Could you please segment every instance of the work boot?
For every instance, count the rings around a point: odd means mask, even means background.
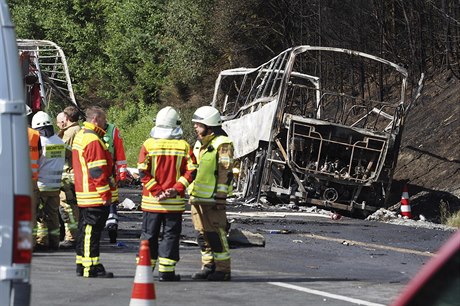
[[[110,238],[110,243],[116,243],[117,241],[117,230],[108,230],[109,240]]]
[[[89,276],[91,278],[113,278],[114,276],[115,275],[111,272],[107,272],[102,264],[97,264],[99,265],[92,266],[90,267]]]
[[[59,244],[61,244],[57,241],[53,241],[55,242],[50,242],[48,246],[48,247],[50,251],[51,252],[58,251],[59,249]]]
[[[110,207],[110,212],[108,218],[106,222],[106,228],[108,232],[110,243],[116,243],[117,241],[118,221],[118,216],[116,212],[116,204],[112,204]]]
[[[59,249],[75,249],[75,242],[73,241],[67,240],[65,240],[59,243]]]
[[[204,266],[202,270],[199,272],[192,274],[191,278],[194,280],[206,280],[209,275],[214,272],[215,268],[215,266]]]
[[[49,252],[50,250],[49,246],[47,245],[40,244],[36,244],[34,248],[33,247],[33,252]]]
[[[108,232],[109,240],[110,238],[110,243],[116,243],[117,241],[117,237],[118,225],[115,223],[111,223],[106,226]]]
[[[83,271],[84,269],[82,264],[77,264],[76,267],[76,276],[80,276],[79,277],[83,276]]]
[[[168,281],[166,282],[173,281],[180,281],[181,278],[180,275],[176,275],[175,272],[160,272],[159,275],[159,281]]]
[[[208,275],[207,280],[210,281],[230,281],[231,279],[231,274],[230,272],[216,271]]]

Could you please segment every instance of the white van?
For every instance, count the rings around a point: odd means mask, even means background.
[[[5,0],[0,0],[0,187],[0,305],[10,306],[29,305],[30,301],[31,287],[29,282],[32,253],[31,205],[31,172],[24,99],[24,87],[20,69],[15,33]]]

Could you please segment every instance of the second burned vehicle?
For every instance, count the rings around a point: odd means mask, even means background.
[[[396,163],[405,119],[414,100],[420,94],[422,77],[417,88],[408,89],[408,72],[404,67],[378,57],[347,49],[307,46],[299,46],[286,50],[266,63],[256,68],[239,68],[222,71],[217,79],[212,104],[221,111],[224,121],[223,127],[235,144],[235,156],[239,161],[239,174],[237,179],[236,190],[245,201],[257,201],[263,196],[277,201],[302,203],[330,207],[336,209],[366,213],[388,206],[387,200]]]

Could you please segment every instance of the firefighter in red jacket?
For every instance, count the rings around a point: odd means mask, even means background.
[[[75,189],[77,200],[80,212],[76,248],[77,275],[85,277],[102,277],[109,278],[113,277],[113,273],[107,272],[104,267],[100,262],[100,238],[106,222],[109,212],[109,207],[112,202],[111,184],[113,186],[112,167],[113,167],[111,155],[102,139],[105,133],[104,128],[106,125],[106,113],[102,108],[94,106],[87,109],[86,114],[86,122],[84,122],[83,127],[75,137],[72,147],[72,162],[74,170]]]
[[[144,142],[139,154],[138,167],[141,180],[143,184],[143,193],[141,207],[143,211],[143,218],[141,240],[148,240],[150,245],[151,263],[153,270],[158,260],[159,266],[159,281],[180,281],[180,275],[175,275],[175,267],[179,259],[179,243],[182,225],[182,214],[185,209],[185,190],[193,180],[196,169],[196,162],[189,144],[182,137],[182,131],[177,111],[168,106],[160,110],[157,115],[154,127],[151,132],[151,137]],[[163,228],[163,237],[159,243],[160,229]]]
[[[110,207],[109,215],[107,220],[106,225],[111,243],[116,243],[117,239],[118,223],[117,205],[119,201],[118,190],[118,183],[126,180],[127,172],[127,165],[123,141],[119,130],[113,123],[108,123],[105,128],[106,133],[103,138],[104,141],[112,157],[114,165],[114,174],[115,184],[112,188],[112,204]]]

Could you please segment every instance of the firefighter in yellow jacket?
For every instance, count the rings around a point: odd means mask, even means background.
[[[57,115],[56,123],[60,130],[58,136],[66,143],[66,163],[64,167],[64,171],[62,176],[60,198],[60,214],[64,224],[64,231],[65,229],[64,240],[59,244],[60,249],[70,249],[75,248],[78,224],[78,217],[79,213],[75,193],[74,178],[72,164],[72,146],[74,138],[81,129],[78,122],[80,114],[78,109],[74,106],[68,106],[62,112]]]
[[[111,155],[102,139],[105,133],[104,128],[107,122],[105,110],[95,106],[86,109],[86,119],[81,130],[76,134],[72,147],[72,161],[74,172],[74,176],[75,188],[78,206],[80,210],[76,248],[76,252],[77,276],[111,278],[113,277],[113,273],[107,272],[104,267],[100,262],[100,238],[106,222],[109,212],[109,207],[112,203],[111,185],[113,165]]]
[[[206,279],[210,281],[227,281],[231,279],[230,255],[227,237],[226,199],[230,191],[233,175],[232,171],[233,161],[233,144],[221,127],[222,121],[218,110],[210,106],[204,106],[197,109],[193,116],[194,128],[198,138],[199,144],[194,147],[200,151],[195,153],[198,161],[198,171],[190,191],[190,199],[192,219],[195,228],[198,232],[198,240],[201,250],[202,267],[201,271],[192,275],[192,279]]]

